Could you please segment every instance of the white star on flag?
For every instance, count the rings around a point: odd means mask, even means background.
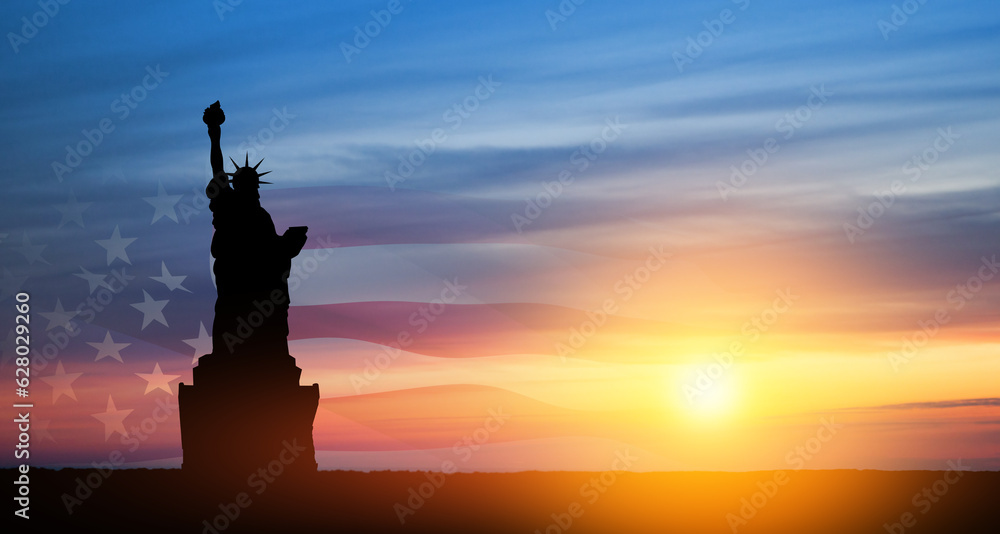
[[[94,240],[98,244],[107,250],[107,264],[110,266],[115,259],[121,259],[130,265],[131,263],[125,248],[138,238],[122,238],[120,234],[119,226],[116,225],[110,238],[102,240]]]
[[[177,223],[178,221],[177,215],[174,207],[182,197],[182,195],[167,195],[161,180],[158,184],[158,192],[156,197],[143,197],[144,200],[155,208],[155,210],[151,224],[155,223],[161,218],[165,216]]]
[[[95,360],[96,362],[103,358],[108,357],[114,358],[118,361],[123,363],[123,360],[120,351],[132,344],[130,343],[118,343],[114,342],[109,331],[107,331],[103,342],[98,343],[92,342],[87,342],[87,344],[99,350]]]
[[[150,278],[155,281],[162,283],[171,291],[178,289],[191,293],[191,291],[181,285],[187,277],[186,275],[178,276],[171,275],[166,266],[165,262],[161,262],[161,276],[151,276]]]
[[[67,396],[76,401],[76,396],[71,384],[84,373],[66,373],[61,360],[59,360],[54,374],[50,376],[42,376],[40,379],[50,385],[53,389],[53,405],[63,395]]]
[[[90,202],[78,202],[75,195],[71,191],[68,203],[64,204],[53,205],[61,214],[61,219],[57,229],[61,228],[66,224],[71,221],[77,224],[80,228],[84,228],[82,213],[93,204]]]
[[[109,179],[114,178],[116,182],[120,182],[126,184],[128,183],[125,176],[121,165],[103,165],[99,173],[102,177],[101,184],[106,184],[112,180]],[[114,161],[117,156],[113,155],[111,159]]]
[[[69,323],[79,312],[75,311],[66,311],[61,303],[61,300],[57,298],[56,306],[54,312],[38,312],[39,314],[46,318],[49,322],[45,330],[48,331],[59,326],[65,328]]]
[[[192,363],[197,363],[197,361],[200,356],[212,353],[213,348],[212,343],[212,337],[208,334],[205,326],[203,322],[199,322],[199,333],[198,338],[182,340],[185,343],[194,348],[194,355]]]
[[[34,420],[31,424],[29,432],[32,438],[39,440],[46,439],[56,443],[56,441],[49,431],[50,420]]]
[[[102,422],[105,428],[105,439],[106,441],[116,432],[126,437],[129,435],[123,423],[124,419],[133,411],[132,409],[122,410],[117,409],[111,395],[109,395],[107,411],[90,415]]]
[[[30,265],[33,265],[36,261],[40,261],[46,264],[51,265],[48,261],[41,257],[41,251],[46,248],[47,245],[32,245],[28,233],[23,233],[22,246],[15,248],[18,252],[25,256]]]
[[[163,374],[158,363],[156,363],[152,373],[134,373],[148,382],[144,394],[148,394],[157,389],[161,389],[173,395],[172,389],[169,384],[171,381],[179,379],[181,375],[169,375]]]
[[[78,277],[87,281],[89,286],[89,293],[93,294],[97,287],[104,287],[110,290],[113,290],[111,286],[105,280],[108,275],[101,275],[94,273],[92,273],[85,268],[80,266],[82,273],[74,273],[74,276]]]
[[[9,296],[14,295],[20,291],[24,283],[27,280],[28,276],[18,277],[13,275],[6,266],[2,270],[3,275],[0,279],[0,300],[4,300]]]
[[[143,323],[141,329],[142,331],[153,321],[159,322],[165,326],[169,326],[163,313],[164,307],[168,304],[169,300],[153,300],[146,290],[143,290],[144,302],[132,304],[130,305],[143,313]]]

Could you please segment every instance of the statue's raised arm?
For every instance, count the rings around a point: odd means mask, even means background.
[[[220,106],[221,102],[217,101],[204,110],[203,121],[208,127],[208,132],[211,142],[210,162],[212,167],[213,177],[206,189],[209,198],[214,198],[222,189],[230,187],[227,175],[224,170],[224,162],[220,144],[221,132],[221,125],[225,120],[225,116]]]

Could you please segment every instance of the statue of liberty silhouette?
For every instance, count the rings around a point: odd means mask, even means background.
[[[291,266],[291,259],[299,253],[306,241],[306,227],[294,227],[279,236],[270,215],[260,204],[259,185],[271,183],[262,181],[260,177],[269,173],[257,171],[262,161],[251,167],[247,155],[242,168],[231,158],[235,172],[225,172],[220,142],[221,124],[226,120],[218,101],[204,111],[203,120],[208,126],[211,148],[210,158],[213,176],[206,189],[215,230],[210,251],[215,259],[214,270],[218,292],[213,327],[213,354],[223,353],[248,357],[264,357],[268,355],[288,355],[287,338],[288,334],[287,313],[289,302],[287,279]]]
[[[225,172],[221,147],[221,125],[226,119],[218,101],[202,114],[211,140],[210,158],[213,175],[206,188],[215,231],[211,246],[217,290],[212,336],[212,353],[200,357],[193,371],[193,385],[180,384],[178,396],[183,454],[182,470],[202,482],[230,487],[244,483],[262,469],[272,472],[278,467],[288,480],[317,471],[312,427],[319,401],[319,384],[299,385],[301,371],[290,354],[287,341],[290,298],[287,281],[293,259],[306,243],[306,226],[292,227],[279,236],[269,213],[260,204],[259,185],[268,183],[259,179],[268,172],[258,172],[261,161],[251,167],[248,154],[242,167],[230,158],[236,169]]]

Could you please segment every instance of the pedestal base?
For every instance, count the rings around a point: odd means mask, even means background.
[[[319,385],[301,386],[297,383],[301,372],[290,355],[269,359],[236,359],[207,355],[200,358],[194,373],[194,385],[180,384],[178,396],[183,454],[182,470],[203,479],[228,485],[245,481],[250,484],[264,475],[273,478],[313,473],[317,470],[312,433],[313,424],[319,401]]]

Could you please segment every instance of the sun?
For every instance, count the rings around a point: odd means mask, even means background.
[[[664,381],[667,389],[664,400],[670,404],[673,410],[682,414],[688,419],[698,422],[715,422],[729,418],[739,411],[739,391],[736,370],[732,368],[719,372],[714,369],[696,365],[684,367],[669,380]]]
[[[735,402],[735,386],[732,379],[715,381],[704,390],[699,390],[689,398],[685,398],[690,405],[689,410],[696,414],[707,417],[714,417],[724,415],[733,411]]]

